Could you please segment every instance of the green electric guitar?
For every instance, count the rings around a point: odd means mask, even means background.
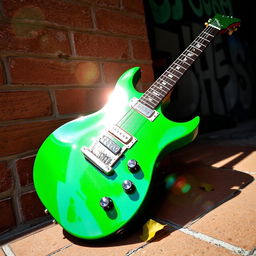
[[[200,54],[220,31],[227,31],[231,34],[239,24],[238,19],[217,14],[214,18],[209,20],[206,27],[170,66],[149,88],[144,94],[138,92],[133,88],[140,76],[140,70],[137,66],[125,72],[119,79],[108,103],[100,110],[95,113],[82,117],[67,123],[56,130],[47,138],[39,150],[34,165],[34,184],[39,197],[44,205],[57,222],[69,233],[77,237],[90,240],[103,238],[116,233],[135,218],[146,200],[155,167],[159,160],[165,153],[183,146],[194,140],[197,134],[199,122],[199,116],[187,122],[179,123],[168,120],[162,113],[162,101],[189,67],[193,64]]]

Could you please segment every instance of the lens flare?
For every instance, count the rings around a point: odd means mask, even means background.
[[[90,85],[94,84],[99,80],[100,74],[99,67],[97,63],[91,62],[86,62],[82,63],[79,63],[76,67],[75,72],[75,76],[78,83],[82,85]]]
[[[184,194],[188,193],[191,189],[192,188],[190,184],[188,182],[186,177],[184,176],[178,176],[178,178],[176,174],[169,174],[165,179],[165,185],[167,189],[171,189],[173,193],[178,194]]]

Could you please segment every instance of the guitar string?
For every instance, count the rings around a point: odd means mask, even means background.
[[[174,65],[179,65],[184,63],[184,61],[180,59],[180,56],[184,55],[186,56],[185,52],[188,51],[192,50],[193,51],[190,52],[195,53],[193,50],[193,46],[195,43],[201,43],[206,49],[207,45],[211,42],[211,40],[204,45],[203,42],[204,44],[207,38],[208,41],[208,38],[204,37],[202,37],[203,34],[208,33],[212,36],[212,40],[215,36],[215,34],[210,34],[217,28],[211,27],[213,26],[209,26],[203,30],[190,44],[179,56],[166,70],[156,81],[160,78],[160,81],[164,79],[160,77],[167,71],[171,72],[171,70],[175,70]],[[133,132],[137,130],[139,126],[143,126],[147,119],[136,111],[135,109],[131,108],[125,114],[117,123],[118,126],[124,128],[123,126],[129,121],[130,123],[131,119],[134,119],[133,122],[132,131],[129,132]],[[194,62],[197,58],[196,56],[196,59],[190,64],[189,64],[188,68],[184,71],[182,75],[186,72],[186,71]],[[173,89],[174,85],[178,82],[179,78],[178,79],[172,86],[168,89]],[[153,84],[149,87],[149,88],[142,96],[147,92],[151,88]],[[199,56],[202,51],[197,48],[197,50],[201,51],[198,55]],[[145,121],[142,123],[137,120],[141,120]],[[168,91],[167,95],[169,92],[169,90]],[[137,119],[136,117],[137,114]],[[140,118],[142,117],[143,119]]]
[[[207,37],[202,37],[202,36],[204,33],[208,33],[214,31],[214,28],[210,26],[202,31],[193,41],[183,52],[180,56],[185,52],[189,50],[191,50],[191,52],[194,52],[193,49],[195,45],[193,44],[197,43],[201,43],[206,49],[206,47],[208,43],[206,42],[205,46],[204,44],[206,40],[209,40],[205,38]],[[174,65],[178,65],[183,64],[183,60],[179,59],[181,58],[179,56],[170,66],[167,70],[167,71],[174,70]],[[200,53],[199,52],[198,57],[199,55],[202,51],[197,48]],[[187,65],[191,66],[194,63],[195,59],[193,62],[193,63]],[[178,80],[171,86],[173,87],[175,85]],[[214,37],[214,34],[209,34],[213,37]],[[160,76],[160,80],[164,80],[161,78]],[[183,73],[185,73],[186,69]],[[125,119],[123,123],[126,121]],[[210,44],[210,39],[209,42]],[[150,88],[149,89],[150,91]],[[131,114],[132,116],[132,113]]]
[[[173,66],[178,64],[178,65],[183,63],[183,60],[180,59],[180,56],[186,52],[187,50],[191,50],[194,48],[193,45],[195,43],[204,43],[206,40],[206,38],[202,37],[200,37],[202,34],[207,33],[214,31],[214,28],[210,26],[209,26],[201,32],[192,42],[180,55],[167,69],[169,71],[174,68]],[[137,111],[131,108],[121,119],[118,123],[119,124],[120,122],[120,127],[121,127],[132,118],[134,119],[134,114],[138,114]],[[143,126],[143,124],[136,122],[136,118],[134,121],[133,119],[133,123],[137,123],[137,125],[133,125],[132,130],[132,131],[136,131],[138,126]],[[201,44],[206,48],[207,46],[211,41],[208,43],[205,44],[207,45]],[[178,80],[172,85],[171,90],[177,82],[178,82]],[[191,66],[193,64],[196,59],[190,64],[187,65]],[[144,116],[143,118],[145,121],[146,123],[146,119]],[[209,34],[213,36],[214,38],[214,34]],[[183,73],[185,73],[186,69]],[[141,118],[137,118],[137,120],[139,119]],[[198,57],[200,54],[199,52]],[[126,115],[129,114],[128,116]],[[126,118],[124,117],[127,116]],[[130,115],[129,113],[130,111]]]

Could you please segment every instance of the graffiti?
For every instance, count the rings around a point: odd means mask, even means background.
[[[167,114],[174,117],[177,120],[185,120],[197,114],[207,117],[212,116],[221,117],[232,120],[241,120],[245,117],[255,115],[253,104],[255,93],[254,83],[256,74],[253,68],[253,63],[252,48],[243,41],[242,42],[239,32],[230,37],[227,35],[218,35],[200,57],[185,74],[179,82],[172,95],[172,102]],[[232,0],[150,0],[147,1],[149,14],[151,18],[151,30],[154,38],[153,59],[156,75],[160,75],[171,63],[196,37],[203,29],[201,17],[207,17],[205,21],[217,12],[232,16],[233,14]],[[236,9],[240,7],[236,5]]]
[[[253,94],[252,91],[252,83],[250,79],[250,74],[248,74],[248,65],[244,51],[242,46],[238,47],[234,44],[234,39],[228,41],[228,45],[227,50],[225,47],[224,36],[217,36],[212,43],[195,63],[179,83],[177,87],[177,94],[172,107],[173,111],[184,117],[193,115],[199,113],[202,115],[225,115],[229,113],[239,104],[242,109],[246,110],[251,107]],[[202,30],[202,26],[192,22],[191,26],[180,26],[181,30],[180,37],[176,34],[160,29],[156,29],[158,38],[166,38],[156,45],[158,52],[168,52],[168,55],[173,56],[177,55],[177,50],[181,53],[181,48],[183,49],[190,44],[193,40]],[[165,42],[172,42],[172,47],[168,47]]]
[[[174,0],[176,1],[164,0],[160,3],[156,3],[160,1],[153,0],[149,0],[149,3],[154,20],[158,24],[163,24],[170,20],[180,20],[184,19],[184,7],[185,9],[184,2],[197,17],[210,16],[214,15],[215,13],[219,13],[229,15],[233,15],[233,11],[232,4],[231,0],[187,0],[189,1],[181,0]]]

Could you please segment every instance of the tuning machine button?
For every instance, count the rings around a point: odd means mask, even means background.
[[[139,170],[139,166],[137,161],[133,159],[132,159],[128,161],[127,165],[129,169],[131,172],[135,172]]]
[[[135,188],[135,187],[132,181],[128,180],[124,180],[122,184],[122,186],[124,190],[127,194],[134,192]]]
[[[102,197],[100,201],[100,206],[106,211],[107,211],[113,208],[113,202],[111,198],[107,197]]]

